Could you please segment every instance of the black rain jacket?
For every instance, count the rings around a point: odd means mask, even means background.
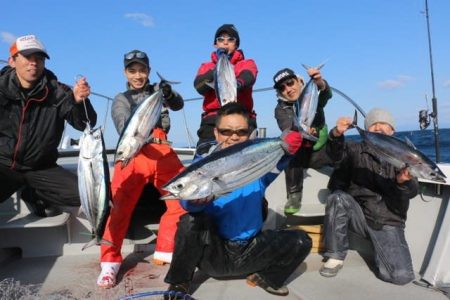
[[[15,69],[8,66],[0,70],[0,164],[20,171],[44,169],[55,165],[58,157],[58,146],[62,137],[66,121],[76,129],[82,131],[86,125],[86,116],[84,105],[76,103],[71,88],[57,81],[56,76],[46,68],[40,81],[26,94],[20,86]],[[92,128],[96,123],[97,115],[88,99],[85,100],[86,106]]]
[[[345,143],[345,147],[335,147],[335,149],[343,150],[342,155],[342,160],[331,176],[328,187],[331,191],[340,190],[344,191],[351,195],[360,205],[368,223],[373,229],[380,229],[382,225],[386,225],[399,226],[404,228],[410,199],[416,196],[418,192],[418,180],[414,178],[401,184],[397,184],[396,177],[398,170],[390,164],[380,159],[378,154],[365,142],[357,143],[349,141]],[[344,138],[340,137],[328,142],[343,142]]]

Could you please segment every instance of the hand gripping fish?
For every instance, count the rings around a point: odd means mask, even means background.
[[[407,168],[410,174],[415,177],[446,183],[445,175],[434,162],[416,148],[410,140],[406,138],[406,142],[403,141],[395,137],[379,133],[366,131],[361,128],[357,125],[357,112],[355,111],[353,125],[358,131],[360,135],[379,155],[380,159],[388,162],[398,169]]]
[[[311,134],[310,133],[310,129],[316,114],[319,100],[320,91],[317,85],[311,77],[303,89],[299,98],[295,104],[296,111],[298,118],[298,125],[303,137],[308,140],[312,141],[316,141],[319,139]],[[315,69],[320,69],[324,66],[324,62]],[[303,65],[304,69],[309,69],[309,66]]]
[[[286,147],[281,138],[264,138],[250,140],[230,146],[224,149],[216,151],[190,165],[182,172],[170,180],[162,189],[169,191],[169,194],[161,198],[162,200],[173,199],[193,200],[203,198],[211,195],[218,196],[228,193],[253,181],[259,178],[273,169],[285,152],[284,147]]]
[[[90,242],[83,246],[82,250],[94,245],[106,244],[107,245],[112,245],[112,243],[102,239],[110,209],[111,196],[110,187],[110,182],[109,167],[106,155],[103,136],[101,128],[91,129],[88,122],[79,142],[80,148],[79,152],[78,171],[78,185],[81,203],[81,207],[91,225],[94,238]]]
[[[126,166],[133,157],[137,154],[147,141],[152,130],[158,121],[160,117],[163,104],[163,96],[162,89],[159,89],[141,102],[133,114],[129,119],[125,128],[120,137],[116,151],[115,158],[115,163],[122,161],[122,168]],[[175,84],[179,82],[171,82],[166,80],[158,73],[157,73],[161,80],[161,82],[167,82],[173,84]]]

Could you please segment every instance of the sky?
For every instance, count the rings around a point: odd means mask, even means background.
[[[396,119],[398,131],[419,129],[418,112],[422,109],[431,109],[432,89],[425,5],[425,0],[371,0],[357,1],[345,0],[239,1],[101,0],[89,0],[67,1],[45,0],[36,5],[36,0],[9,1],[0,19],[0,60],[8,60],[10,46],[17,37],[33,33],[44,43],[50,56],[45,66],[56,74],[61,82],[73,84],[78,74],[86,76],[93,92],[112,97],[125,90],[125,78],[123,74],[123,54],[134,49],[144,50],[149,55],[151,67],[150,82],[158,81],[157,71],[167,79],[182,82],[173,86],[186,100],[184,110],[170,113],[172,125],[169,137],[175,147],[195,145],[200,119],[202,100],[193,100],[200,96],[193,87],[193,80],[201,63],[209,61],[216,29],[224,23],[233,23],[239,31],[241,48],[247,58],[254,59],[259,69],[254,89],[273,87],[272,77],[280,68],[289,67],[302,76],[307,76],[302,64],[314,66],[326,61],[321,73],[329,84],[348,95],[366,111],[376,106],[391,111]],[[435,95],[438,102],[439,128],[450,127],[450,4],[449,0],[428,0],[435,85]],[[266,127],[268,137],[281,134],[274,118],[276,99],[274,90],[253,93],[259,127]],[[118,136],[111,119],[110,108],[111,101],[92,95],[90,98],[98,114],[97,125],[105,127],[106,147],[115,147]],[[325,108],[328,126],[333,127],[339,116],[353,116],[354,108],[343,98],[336,93]],[[65,133],[76,140],[81,133],[68,128]]]

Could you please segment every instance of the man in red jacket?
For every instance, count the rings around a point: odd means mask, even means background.
[[[204,97],[202,118],[199,130],[197,132],[199,139],[197,146],[197,152],[202,155],[202,149],[201,145],[215,140],[214,130],[217,114],[217,110],[222,106],[216,95],[216,91],[211,86],[214,80],[214,70],[218,61],[220,53],[225,52],[234,68],[237,82],[237,102],[240,102],[250,113],[250,130],[257,128],[256,119],[256,114],[253,109],[253,97],[252,99],[253,86],[256,80],[258,69],[253,59],[245,59],[243,52],[239,47],[240,43],[239,33],[233,24],[224,24],[218,28],[215,34],[213,47],[218,49],[211,54],[211,61],[202,63],[197,73],[194,83],[195,89]]]

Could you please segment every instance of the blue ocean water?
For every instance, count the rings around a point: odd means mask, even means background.
[[[411,140],[416,147],[418,149],[424,154],[432,160],[436,162],[435,138],[433,130],[416,130],[414,131],[406,131],[396,132],[395,136],[403,140],[405,136],[410,140]],[[439,129],[440,151],[440,162],[450,163],[450,128]],[[360,140],[359,135],[353,135],[348,137],[351,139]]]

